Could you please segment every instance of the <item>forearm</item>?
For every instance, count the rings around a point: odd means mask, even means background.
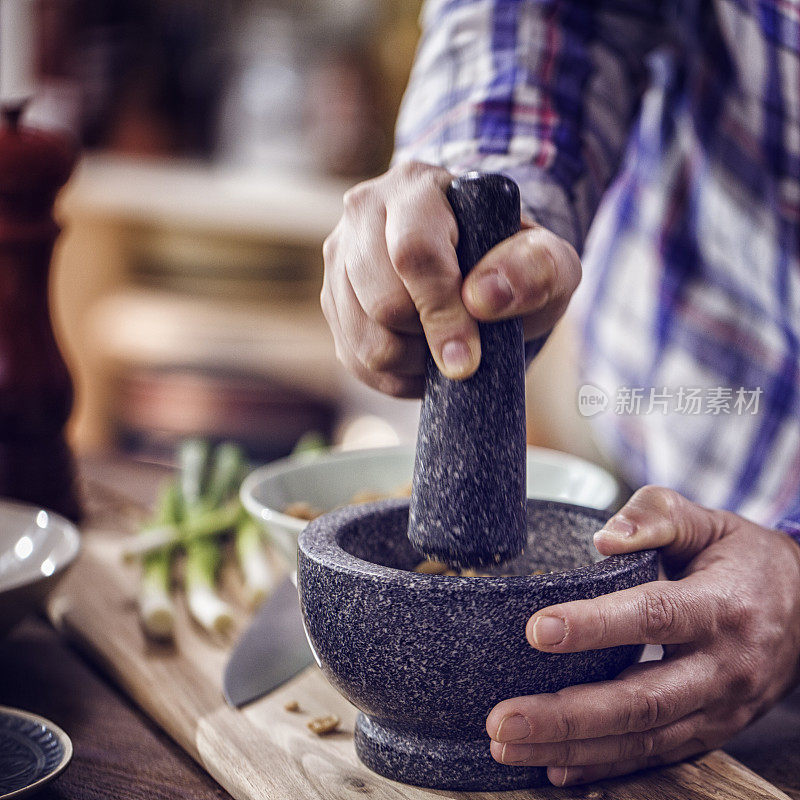
[[[467,3],[428,2],[423,17],[423,36],[398,125],[395,161],[415,160],[442,165],[455,172],[476,169],[505,172],[520,184],[525,213],[580,248],[600,199],[618,167],[646,76],[645,56],[657,39],[659,20],[652,3],[614,2],[591,4],[577,0],[505,3],[478,1]]]

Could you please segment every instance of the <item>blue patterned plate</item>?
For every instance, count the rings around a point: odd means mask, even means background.
[[[71,740],[60,728],[44,718],[21,710],[0,706],[0,800],[20,797],[39,788],[62,772],[70,761],[73,751]]]

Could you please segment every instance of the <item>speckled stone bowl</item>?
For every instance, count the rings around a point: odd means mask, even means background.
[[[497,568],[505,577],[452,577],[418,574],[410,570],[422,559],[407,540],[408,500],[393,500],[336,510],[310,523],[299,538],[298,583],[305,626],[318,662],[329,681],[360,710],[354,738],[358,756],[374,771],[398,781],[439,789],[489,791],[546,785],[545,769],[501,766],[491,758],[484,720],[498,701],[514,696],[555,691],[572,684],[609,679],[638,659],[640,647],[622,647],[576,654],[544,654],[530,647],[525,638],[526,621],[536,610],[555,603],[597,596],[656,579],[658,555],[651,550],[599,561],[591,539],[606,518],[599,512],[561,503],[529,500],[527,508],[528,545],[520,557]],[[546,574],[530,575],[536,569],[544,569]]]

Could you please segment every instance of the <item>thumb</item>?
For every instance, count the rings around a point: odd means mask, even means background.
[[[711,510],[692,502],[673,490],[656,486],[645,486],[637,491],[620,511],[615,514],[594,537],[594,543],[601,555],[609,555],[653,548],[661,548],[665,564],[672,569],[681,569],[694,559],[700,552],[727,534],[731,515],[727,512]]]
[[[541,226],[536,225],[523,230],[499,244],[487,253],[466,278],[462,290],[462,297],[467,310],[476,318],[483,321],[491,321],[519,316],[550,316],[553,308],[563,309],[580,281],[581,267],[578,255],[566,241]]]

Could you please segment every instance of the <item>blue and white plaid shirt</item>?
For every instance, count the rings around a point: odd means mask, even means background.
[[[475,169],[505,172],[519,182],[526,213],[573,243],[582,254],[585,280],[576,299],[582,328],[584,379],[609,407],[593,417],[599,441],[632,486],[650,482],[669,486],[708,506],[734,510],[760,523],[800,533],[800,0],[430,0],[423,13],[423,36],[398,125],[396,160],[417,159],[459,171]]]

